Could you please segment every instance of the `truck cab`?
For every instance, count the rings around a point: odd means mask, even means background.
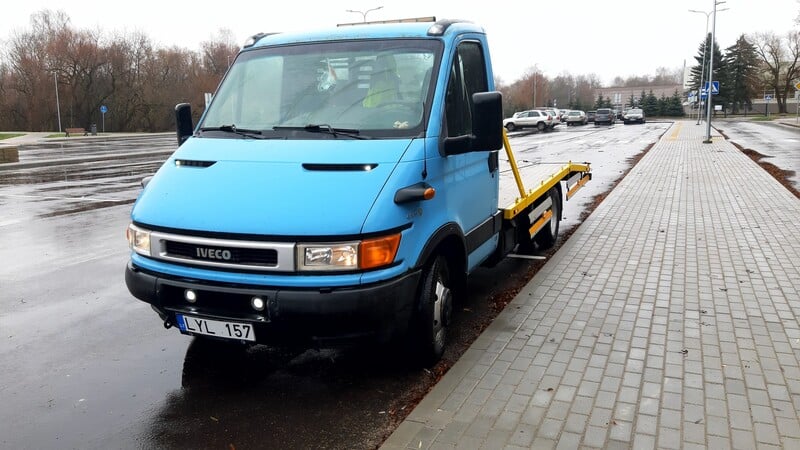
[[[495,89],[486,35],[480,26],[467,22],[444,20],[420,23],[362,24],[304,33],[258,34],[240,51],[196,125],[192,123],[189,105],[176,106],[178,148],[148,182],[133,205],[127,234],[132,253],[125,271],[126,285],[135,297],[150,304],[167,327],[176,326],[183,334],[251,343],[329,346],[357,340],[384,342],[403,336],[423,361],[434,363],[443,353],[454,298],[463,288],[467,275],[496,254],[501,240],[502,212],[498,208],[498,151],[503,145],[501,97]]]

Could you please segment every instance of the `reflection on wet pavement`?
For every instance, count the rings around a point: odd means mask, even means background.
[[[40,166],[0,172],[0,210],[14,211],[14,214],[0,214],[0,226],[40,218],[59,216],[133,203],[141,189],[141,179],[155,172],[175,147],[174,139],[170,136],[159,136],[131,139],[99,140],[78,140],[66,143],[47,143],[21,147],[19,160],[51,159],[55,157],[86,157],[106,153],[110,156],[117,155],[109,160],[77,163],[49,164]]]

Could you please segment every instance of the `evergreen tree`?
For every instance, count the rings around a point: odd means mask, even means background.
[[[595,109],[604,108],[606,104],[606,100],[604,100],[604,98],[602,94],[599,94],[597,100],[594,105]]]
[[[711,46],[711,36],[709,33],[706,38],[699,48],[698,55],[694,57],[698,65],[693,67],[690,71],[690,84],[695,91],[700,87],[700,76],[703,75],[703,86],[710,81],[708,80],[718,81],[720,85],[720,93],[711,96],[713,104],[725,104],[730,96],[730,87],[726,77],[727,72],[726,65],[716,41]],[[709,58],[713,54],[713,75],[709,76],[708,72]],[[705,69],[701,66],[705,61]]]
[[[663,91],[659,99],[658,97],[657,103],[658,115],[661,116],[666,116],[667,104],[667,99]]]
[[[724,59],[726,66],[726,83],[729,89],[729,95],[728,100],[732,107],[734,115],[741,109],[752,109],[751,99],[757,95],[759,59],[754,46],[747,40],[745,36],[741,35],[733,46],[727,48]]]
[[[651,89],[649,93],[645,97],[644,95],[640,105],[643,110],[646,116],[655,116],[659,115],[658,100]]]
[[[635,97],[632,92],[631,92],[628,103],[629,103],[630,107],[632,108],[636,106],[638,102],[636,101]]]
[[[666,102],[666,107],[664,113],[665,116],[676,117],[683,117],[685,113],[682,103],[682,98],[679,93],[677,89],[676,89],[671,97],[668,98]]]

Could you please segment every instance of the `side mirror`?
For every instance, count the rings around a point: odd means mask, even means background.
[[[181,103],[175,106],[176,130],[177,138],[179,146],[189,138],[193,133],[194,128],[191,115],[191,107],[189,103]]]
[[[503,147],[502,123],[503,119],[502,102],[502,93],[496,92],[486,92],[473,94],[473,131],[474,139],[473,146],[475,150],[497,150]]]
[[[472,134],[468,135],[446,138],[444,142],[444,151],[445,155],[460,154],[475,151],[490,151],[499,149],[503,146],[502,123],[502,93],[496,92],[473,93],[472,128]]]

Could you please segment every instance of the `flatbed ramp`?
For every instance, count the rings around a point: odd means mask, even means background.
[[[527,163],[518,167],[507,137],[504,132],[504,141],[505,153],[501,152],[499,156],[499,178],[498,209],[504,210],[504,219],[511,219],[544,195],[561,181],[565,182],[564,194],[567,200],[591,178],[589,163],[557,162],[549,162]]]

